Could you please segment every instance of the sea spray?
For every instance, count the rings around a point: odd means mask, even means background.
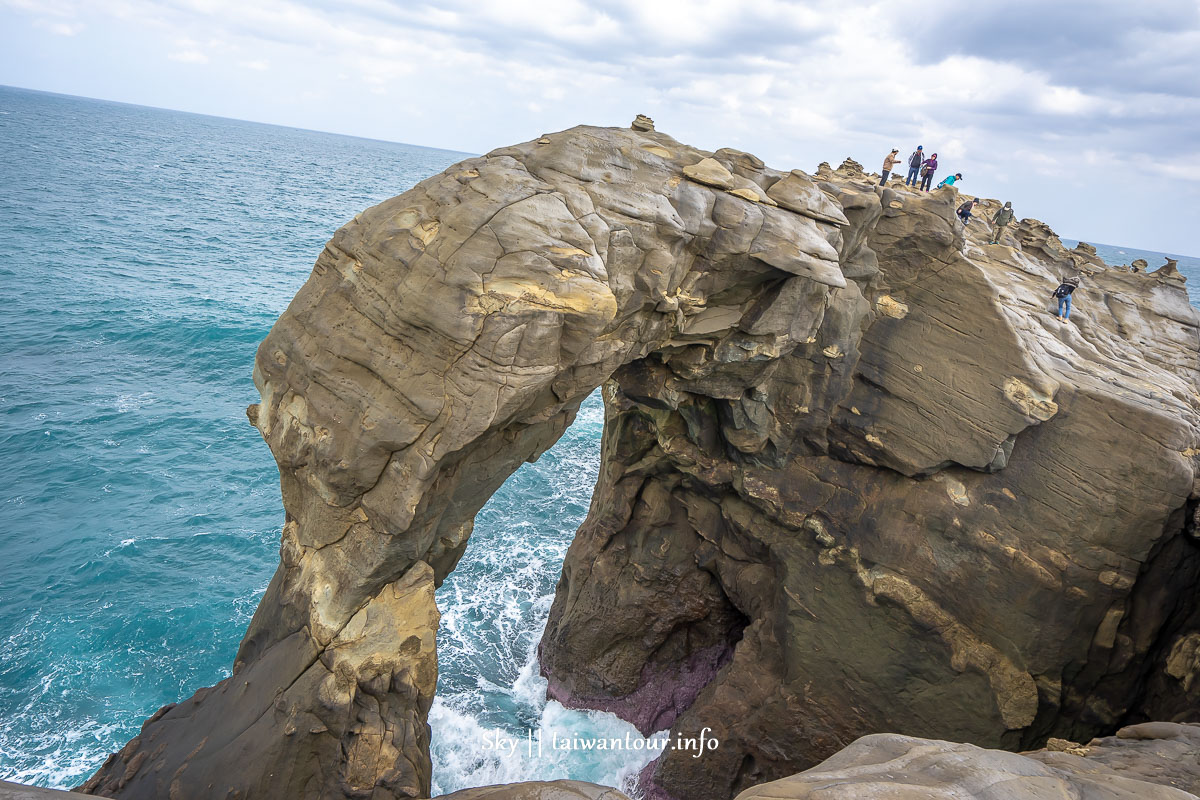
[[[603,403],[597,391],[585,401],[574,424],[538,462],[522,466],[479,513],[467,553],[437,593],[443,619],[438,641],[442,675],[431,715],[434,794],[476,786],[524,780],[570,778],[620,787],[632,792],[636,774],[666,746],[667,732],[645,738],[631,725],[610,713],[572,710],[546,698],[546,680],[539,675],[536,653],[566,550],[585,514],[598,471],[599,440],[603,427]],[[594,746],[569,746],[577,740]]]

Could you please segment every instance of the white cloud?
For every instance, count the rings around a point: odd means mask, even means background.
[[[171,53],[167,56],[171,60],[183,63],[198,64],[206,64],[209,60],[205,54],[195,49],[188,49]]]
[[[710,149],[730,144],[754,152],[773,166],[811,168],[850,155],[872,168],[893,145],[906,152],[919,142],[940,153],[944,168],[963,172],[972,190],[1055,191],[1098,170],[1144,187],[1192,162],[1200,116],[1200,24],[1189,26],[1188,3],[1165,0],[1137,13],[1121,2],[1098,0],[1071,25],[1068,12],[1034,0],[1015,0],[1001,8],[939,0],[755,0],[439,0],[436,6],[373,0],[255,0],[77,0],[0,0],[43,24],[63,24],[84,38],[116,23],[176,45],[168,58],[186,64],[211,64],[194,79],[212,81],[211,92],[262,112],[261,119],[479,152],[575,123],[627,124],[635,113],[647,113],[676,138]],[[339,98],[337,115],[326,114],[310,97]],[[163,104],[186,108],[189,95]]]
[[[47,20],[39,20],[34,23],[56,35],[70,37],[78,34],[86,27],[81,23],[56,22]]]

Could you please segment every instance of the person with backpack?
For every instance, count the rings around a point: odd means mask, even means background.
[[[938,166],[937,159],[937,153],[933,153],[924,163],[920,170],[921,178],[920,190],[929,191],[933,178]]]
[[[971,212],[976,202],[974,199],[969,199],[959,206],[956,213],[965,226],[969,223],[971,216]]]
[[[889,175],[892,169],[899,160],[897,157],[898,149],[893,148],[888,156],[886,156],[883,165],[881,178],[879,184],[881,186],[885,186]]]
[[[936,188],[941,188],[944,186],[953,186],[957,181],[962,179],[962,173],[956,173],[949,176],[938,184]]]
[[[906,186],[917,186],[919,179],[919,174],[924,161],[924,157],[923,146],[918,146],[908,159],[909,171],[905,183]]]
[[[1053,296],[1058,300],[1058,309],[1056,316],[1064,323],[1068,322],[1071,309],[1073,292],[1078,286],[1081,280],[1081,276],[1065,277],[1057,289],[1053,292]]]
[[[997,244],[1005,230],[1014,218],[1011,201],[1006,201],[1004,205],[994,216],[992,221],[994,228],[989,244]]]

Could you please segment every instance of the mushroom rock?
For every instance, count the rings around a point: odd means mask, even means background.
[[[835,171],[836,175],[845,179],[860,179],[866,177],[863,166],[858,162],[851,158],[847,157]]]
[[[631,125],[631,128],[636,131],[643,132],[649,132],[654,130],[654,121],[649,117],[639,113]]]
[[[591,509],[569,550],[539,653],[551,695],[572,706],[611,709],[645,730],[720,741],[703,759],[671,749],[645,770],[642,791],[653,797],[720,798],[813,765],[861,735],[888,730],[1013,749],[1113,732],[1127,722],[1192,716],[1200,686],[1200,614],[1196,611],[1200,322],[1181,285],[1105,270],[1088,279],[1068,327],[1052,319],[1049,295],[1070,258],[1047,225],[1023,220],[1015,248],[983,248],[982,232],[958,224],[947,196],[855,185],[823,166],[816,178],[773,170],[740,151],[701,152],[657,131],[579,127],[467,160],[360,214],[330,239],[309,278],[258,349],[253,377],[263,399],[247,412],[277,459],[285,511],[279,567],[254,615],[227,679],[155,714],[81,789],[118,798],[427,798],[430,786],[428,713],[436,683],[434,590],[465,550],[476,512],[513,471],[554,444],[590,392],[602,386],[606,412],[602,462]]]
[[[1164,280],[1168,280],[1176,283],[1183,284],[1187,279],[1178,271],[1177,264],[1177,259],[1173,259],[1169,257],[1165,257],[1165,263],[1159,268],[1150,274],[1154,277]]]
[[[1068,254],[1075,266],[1082,270],[1086,269],[1089,273],[1093,270],[1100,269],[1109,269],[1108,265],[1100,258],[1094,246],[1085,242],[1079,242]]]

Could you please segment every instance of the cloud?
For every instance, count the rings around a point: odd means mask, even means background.
[[[34,24],[56,35],[68,37],[74,36],[84,30],[85,26],[81,23],[56,22],[48,20],[37,20]]]
[[[907,151],[919,141],[940,152],[945,167],[963,171],[970,186],[1003,185],[1067,194],[1102,173],[1154,194],[1156,183],[1194,162],[1200,122],[1200,6],[1193,0],[1060,0],[1010,0],[1002,4],[965,4],[958,0],[755,0],[492,0],[438,0],[437,4],[383,0],[77,0],[0,0],[39,22],[75,26],[89,37],[110,24],[146,30],[146,37],[175,43],[172,61],[211,66],[191,74],[213,82],[212,93],[263,111],[265,120],[478,151],[577,123],[625,124],[637,112],[649,113],[671,135],[709,149],[727,145],[749,149],[777,167],[806,167],[852,155],[870,166],[893,145]],[[321,112],[335,97],[338,114]]]
[[[190,64],[205,64],[209,62],[208,56],[196,49],[186,49],[171,53],[167,56],[170,60]]]

